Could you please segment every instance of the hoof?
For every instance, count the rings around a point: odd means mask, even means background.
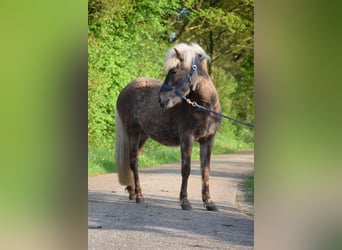
[[[142,196],[137,196],[136,199],[136,203],[144,203],[144,197]]]
[[[216,211],[214,212],[219,211],[215,204],[213,203],[215,202],[208,202],[210,203],[205,203],[205,206],[208,211]]]
[[[136,199],[136,195],[134,192],[133,194],[129,194],[129,199],[131,200],[135,200]]]
[[[184,200],[181,204],[182,210],[191,211],[192,209],[192,207],[189,201],[188,200]]]
[[[131,200],[135,200],[136,199],[136,195],[135,192],[131,186],[127,186],[125,190],[126,191],[129,193],[129,199]]]

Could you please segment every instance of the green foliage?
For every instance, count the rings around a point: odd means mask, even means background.
[[[176,41],[195,41],[204,46],[209,53],[212,59],[209,65],[209,72],[215,84],[219,91],[223,113],[229,114],[243,121],[253,123],[254,119],[254,58],[254,0],[240,1],[236,0],[230,1],[210,1],[186,1],[183,6],[190,10],[188,15],[183,15],[181,20],[176,26],[178,36]],[[248,140],[252,140],[252,131],[247,131],[239,125],[236,124],[236,136],[243,138],[248,137]]]
[[[106,171],[113,171],[109,166],[109,162],[113,162],[112,156],[115,130],[114,111],[118,94],[127,83],[140,76],[145,76],[160,79],[165,77],[162,66],[165,53],[173,44],[180,42],[197,42],[208,52],[212,60],[208,67],[209,72],[218,90],[223,113],[242,120],[253,123],[254,119],[254,89],[253,78],[254,70],[253,53],[254,41],[253,34],[254,0],[211,1],[147,0],[88,0],[88,141],[90,150],[89,164],[93,166],[103,166]],[[254,138],[253,130],[223,119],[215,144],[214,153],[221,153],[253,147]],[[179,149],[168,149],[154,142],[148,142],[141,158],[141,165],[152,165],[162,163],[166,161],[179,161]]]
[[[148,76],[156,78],[163,78],[162,66],[164,54],[168,47],[168,43],[161,42],[168,34],[167,30],[169,27],[166,21],[160,19],[170,14],[176,6],[176,1],[154,1],[150,0],[138,1],[104,1],[90,0],[88,4],[88,26],[88,132],[89,144],[96,145],[102,147],[109,147],[113,142],[114,131],[115,127],[114,120],[114,112],[115,102],[119,92],[130,81],[139,76]]]

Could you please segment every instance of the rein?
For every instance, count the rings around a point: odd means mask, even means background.
[[[204,106],[198,104],[194,101],[192,101],[184,96],[179,96],[184,100],[190,105],[196,108],[198,108],[205,111],[212,113],[221,117],[231,120],[249,127],[254,128],[254,125],[249,123],[243,122],[234,118],[224,115],[223,114],[212,110]]]
[[[188,98],[186,98],[183,94],[178,91],[180,88],[184,86],[184,84],[189,82],[190,91],[192,91],[192,83],[191,78],[197,69],[198,65],[198,60],[199,59],[195,58],[194,63],[191,68],[188,75],[178,84],[174,87],[171,87],[165,84],[165,82],[162,86],[162,89],[169,91],[174,91],[176,94],[178,96],[184,100],[190,105],[196,108],[212,113],[216,115],[236,122],[249,127],[254,128],[254,125],[249,123],[243,122],[234,118],[224,115],[221,113],[212,110],[204,106],[198,104],[194,101],[192,101]]]

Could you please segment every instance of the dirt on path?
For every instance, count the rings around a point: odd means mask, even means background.
[[[193,207],[193,211],[185,211],[181,210],[178,199],[181,181],[180,164],[169,164],[151,168],[141,169],[139,171],[145,202],[141,204],[137,204],[133,201],[128,200],[128,194],[124,191],[125,187],[120,185],[116,173],[88,177],[88,249],[196,249],[200,248],[213,249],[253,249],[254,241],[254,231],[253,206],[245,202],[240,187],[242,181],[254,171],[254,151],[249,151],[212,157],[211,165],[210,186],[211,197],[218,207],[219,212],[209,212],[203,206],[201,198],[201,178],[199,161],[192,161],[192,167],[188,187],[188,197]]]

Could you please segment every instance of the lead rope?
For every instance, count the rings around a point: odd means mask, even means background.
[[[184,96],[182,94],[181,98],[185,100],[188,104],[200,109],[214,114],[227,119],[234,121],[249,127],[254,128],[254,125],[249,123],[243,122],[234,118],[227,116],[221,113],[219,113],[208,108],[204,106],[198,104],[194,101],[192,101]]]

